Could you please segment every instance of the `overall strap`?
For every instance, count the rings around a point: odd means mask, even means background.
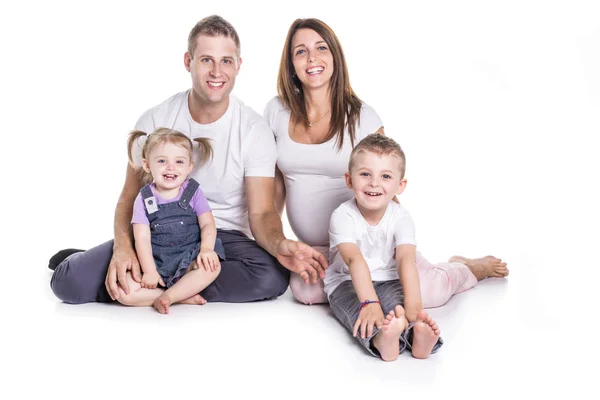
[[[187,186],[179,202],[179,206],[184,209],[187,209],[192,198],[196,192],[199,186],[198,182],[192,178],[190,178]]]
[[[143,200],[145,200],[149,198],[154,196],[151,190],[150,185],[151,184],[147,184],[141,189],[141,193]]]
[[[150,187],[150,184],[147,184],[140,190],[146,214],[150,222],[153,222],[158,216],[157,210],[159,212],[157,201]]]

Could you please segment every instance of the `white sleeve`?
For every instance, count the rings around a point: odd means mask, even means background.
[[[273,127],[273,121],[276,110],[276,104],[277,98],[275,97],[268,102],[265,107],[263,114],[264,119],[265,119],[271,128]]]
[[[248,138],[251,142],[246,146],[244,158],[244,175],[247,177],[275,177],[275,168],[277,157],[277,150],[274,136],[272,131],[264,120],[255,122],[251,128],[252,131]]]
[[[413,220],[410,215],[406,212],[401,212],[397,217],[393,219],[394,226],[393,228],[395,247],[403,244],[411,244],[416,246],[415,231],[415,226]]]
[[[330,241],[330,247],[333,248],[342,243],[357,243],[357,240],[355,236],[354,221],[350,214],[342,208],[337,208],[332,214],[330,220],[330,227],[329,231]]]
[[[360,123],[358,129],[356,133],[357,137],[357,142],[361,140],[368,135],[374,133],[383,126],[383,122],[377,113],[372,107],[368,105],[363,103],[361,110],[360,117]]]
[[[152,109],[149,109],[140,116],[134,127],[134,130],[139,130],[147,134],[151,134],[155,130],[155,126],[154,119],[152,113]]]
[[[281,109],[280,102],[278,98],[279,97],[275,97],[269,101],[265,107],[263,114],[263,116],[273,132],[274,136],[277,137],[277,132],[275,127],[277,115]]]

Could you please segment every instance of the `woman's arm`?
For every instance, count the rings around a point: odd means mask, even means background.
[[[285,181],[282,173],[278,167],[276,167],[275,178],[275,195],[274,199],[275,205],[276,210],[281,217],[283,213],[285,205],[286,195]]]

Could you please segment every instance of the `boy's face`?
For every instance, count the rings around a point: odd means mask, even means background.
[[[357,202],[362,211],[376,211],[385,210],[389,202],[395,195],[399,195],[404,189],[406,185],[406,180],[401,177],[401,161],[397,156],[391,155],[380,155],[367,151],[362,151],[355,155],[352,171],[346,174],[346,182],[348,187],[353,190]]]

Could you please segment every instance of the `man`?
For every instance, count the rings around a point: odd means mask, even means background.
[[[191,174],[199,183],[211,206],[227,260],[221,263],[221,272],[218,278],[200,294],[208,301],[243,302],[272,298],[282,295],[287,289],[290,271],[297,273],[305,280],[323,278],[327,262],[321,254],[305,244],[287,239],[283,235],[280,217],[274,206],[274,174],[277,154],[273,135],[267,123],[256,113],[231,94],[241,63],[239,38],[233,26],[220,17],[212,15],[198,22],[189,34],[187,51],[184,57],[185,67],[192,77],[192,89],[178,94],[144,113],[134,128],[151,134],[157,127],[166,127],[186,133],[192,138],[209,137],[214,151],[214,157]],[[126,276],[128,270],[138,283],[141,279],[139,263],[134,248],[131,224],[133,202],[142,186],[140,177],[132,166],[128,164],[125,183],[116,208],[114,224],[114,239],[85,252],[69,249],[58,252],[50,261],[49,267],[55,271],[50,285],[58,298],[69,303],[83,303],[95,301],[110,301],[119,299],[119,287],[129,294]]]

